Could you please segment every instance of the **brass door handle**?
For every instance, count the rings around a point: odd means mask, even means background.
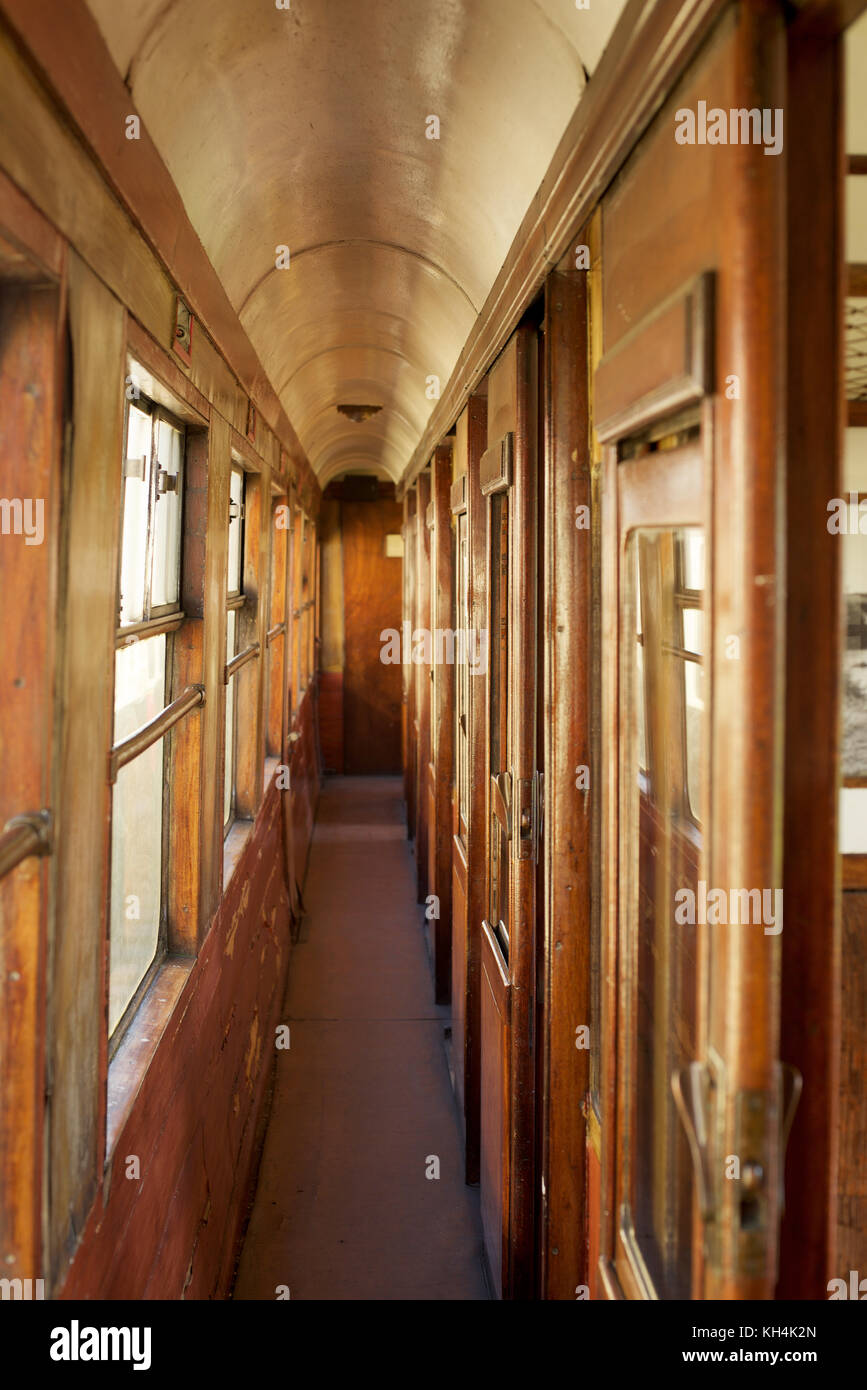
[[[511,825],[511,778],[509,772],[502,772],[491,776],[491,791],[492,809],[504,830],[507,839],[511,839],[512,830]]]

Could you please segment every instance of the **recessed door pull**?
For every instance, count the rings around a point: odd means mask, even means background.
[[[784,1171],[786,1146],[803,1084],[800,1072],[789,1064],[777,1064],[777,1085],[773,1090],[743,1089],[733,1096],[733,1129],[727,1126],[728,1097],[718,1077],[723,1069],[695,1061],[671,1074],[672,1094],[686,1134],[693,1163],[698,1203],[705,1229],[705,1250],[713,1270],[746,1277],[765,1273],[769,1256],[776,1248],[776,1229],[784,1208]],[[776,1192],[776,1210],[772,1210],[772,1194]]]

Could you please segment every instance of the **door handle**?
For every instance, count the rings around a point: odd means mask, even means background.
[[[725,1179],[738,1177],[740,1197],[736,1210],[736,1273],[747,1275],[762,1272],[770,1224],[777,1224],[784,1208],[784,1178],[786,1146],[803,1085],[801,1073],[791,1064],[778,1064],[776,1093],[760,1090],[740,1090],[734,1096],[733,1154],[726,1154],[725,1097],[707,1064],[695,1061],[672,1073],[671,1085],[675,1103],[685,1130],[693,1163],[699,1209],[707,1230],[708,1255],[712,1266],[719,1267],[721,1259],[721,1219],[726,1208]],[[767,1208],[772,1165],[776,1166],[777,1217]],[[736,1174],[729,1170],[730,1161],[736,1158],[739,1166]]]
[[[491,788],[492,808],[506,834],[506,838],[510,840],[512,835],[511,822],[511,778],[509,772],[502,772],[491,776]]]

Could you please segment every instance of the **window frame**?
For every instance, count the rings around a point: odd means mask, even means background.
[[[157,625],[168,619],[183,620],[181,596],[183,591],[183,575],[182,570],[185,511],[187,424],[159,401],[140,393],[133,399],[125,399],[123,431],[122,480],[120,495],[119,540],[117,558],[117,619],[116,626],[117,634],[133,635],[156,629]],[[130,413],[133,407],[148,416],[151,422],[150,450],[147,471],[148,490],[145,547],[145,568],[142,601],[142,618],[126,624],[121,623],[121,594],[124,524],[126,508],[126,491]],[[159,469],[155,469],[157,442],[157,425],[162,420],[179,433],[182,441],[178,492],[180,509],[178,531],[178,596],[176,601],[156,606],[152,605],[154,542],[156,515],[155,507],[159,497]]]
[[[241,522],[238,535],[239,559],[238,589],[229,589],[228,562],[228,530],[227,535],[227,571],[224,619],[225,667],[223,715],[224,723],[224,748],[222,834],[224,842],[239,817],[237,809],[237,774],[238,756],[237,685],[233,685],[238,673],[227,674],[230,664],[239,653],[239,615],[247,600],[245,588],[245,568],[247,533],[247,471],[239,460],[233,456],[230,463],[229,480],[228,529],[235,518]],[[232,477],[237,474],[242,478],[240,512],[238,519],[232,516],[233,499],[231,495]],[[232,774],[227,813],[226,782],[229,770],[228,752],[231,745],[232,753],[231,766]],[[229,650],[229,615],[234,613],[232,651]],[[231,694],[231,734],[226,726]]]
[[[127,741],[116,742],[117,652],[165,636],[162,708],[156,718],[172,705],[175,661],[174,634],[186,619],[182,608],[188,432],[187,423],[154,398],[141,394],[125,401],[122,442],[120,508],[115,587],[115,623],[111,705],[112,754]],[[142,619],[122,626],[121,619],[124,523],[130,410],[132,406],[149,416],[151,424]],[[172,953],[173,944],[169,914],[170,871],[174,848],[171,830],[171,728],[167,731],[128,761],[128,767],[159,745],[162,757],[159,898],[157,937],[154,952],[129,1000],[112,1027],[109,1012],[106,1016],[108,1062],[112,1062],[159,970]],[[178,600],[158,606],[152,606],[155,505],[159,495],[156,447],[157,423],[163,419],[181,435],[177,569]],[[112,778],[108,838],[109,866],[106,889],[107,908],[106,1005],[110,1009],[112,970],[111,931],[113,904],[111,868],[115,846],[115,801],[117,773]]]

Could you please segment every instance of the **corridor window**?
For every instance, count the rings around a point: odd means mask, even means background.
[[[467,843],[469,804],[469,750],[468,731],[469,709],[469,667],[467,658],[457,664],[455,714],[455,773],[457,808],[457,833],[465,848]],[[456,580],[457,628],[468,639],[469,631],[468,515],[464,510],[457,515]]]
[[[184,428],[160,408],[142,400],[129,403],[124,470],[121,560],[120,565],[120,626],[124,628],[159,617],[178,608],[179,587],[184,438]]]
[[[123,477],[117,635],[116,639],[113,753],[162,713],[168,703],[172,629],[181,621],[179,606],[184,428],[160,407],[141,399],[128,405]],[[115,768],[112,798],[109,969],[109,1036],[114,1036],[150,971],[166,950],[165,877],[166,860],[165,789],[166,764],[164,735]]]
[[[623,768],[624,810],[621,821],[621,906],[623,938],[633,953],[634,1010],[628,1054],[629,1095],[634,1097],[634,1122],[626,1160],[632,1197],[623,1223],[633,1234],[654,1286],[667,1298],[689,1298],[692,1263],[691,1161],[686,1137],[676,1113],[670,1077],[693,1060],[697,1050],[698,968],[696,923],[676,923],[672,906],[679,890],[697,891],[701,852],[700,809],[702,752],[706,734],[702,657],[705,536],[699,527],[660,527],[634,530],[629,537],[625,564],[623,700],[624,720]]]
[[[227,671],[238,650],[239,610],[244,606],[245,598],[242,587],[243,572],[245,498],[245,475],[241,469],[233,468],[231,473],[228,527],[228,579],[225,659]],[[223,817],[224,831],[228,830],[235,816],[236,800],[237,740],[236,682],[237,677],[233,674],[226,680],[225,717],[225,759]]]
[[[282,751],[283,691],[287,642],[286,623],[286,595],[287,531],[283,523],[286,513],[286,498],[277,497],[272,501],[271,514],[270,543],[269,620],[267,638],[266,715],[266,756],[281,757]]]

